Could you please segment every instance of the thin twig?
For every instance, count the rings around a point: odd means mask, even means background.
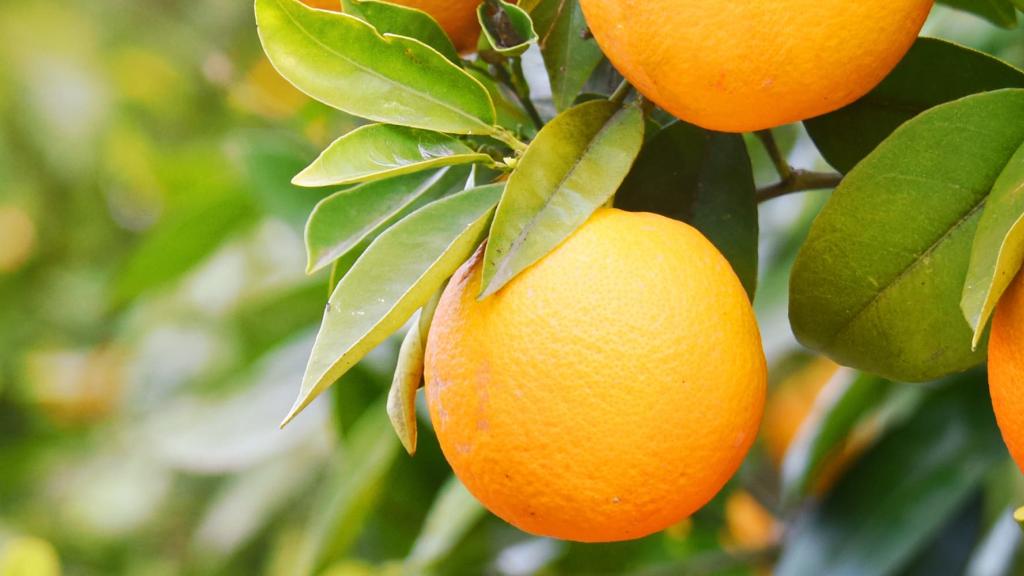
[[[626,98],[628,97],[632,90],[632,86],[628,81],[624,79],[615,90],[609,98],[609,101],[617,105],[622,105]]]
[[[782,153],[780,148],[777,143],[771,130],[760,130],[755,133],[764,146],[776,169],[782,181],[786,181],[790,179],[793,171]]]
[[[532,101],[529,84],[526,80],[523,70],[520,57],[517,57],[511,60],[510,65],[512,72],[511,79],[512,83],[511,87],[521,105],[530,117],[537,129],[543,128],[544,122],[537,109]]]
[[[821,172],[790,168],[789,177],[773,185],[762,188],[757,191],[756,197],[758,204],[791,193],[813,190],[836,188],[842,180],[843,176],[837,173]]]

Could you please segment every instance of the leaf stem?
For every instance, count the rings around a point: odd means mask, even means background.
[[[804,191],[835,188],[841,183],[843,176],[837,173],[812,171],[792,168],[788,167],[788,177],[776,184],[759,189],[756,194],[756,201],[760,203],[792,193]]]
[[[628,81],[624,79],[610,96],[609,101],[617,105],[622,105],[631,92],[633,87]]]
[[[490,136],[506,144],[518,154],[524,153],[527,148],[527,144],[518,139],[517,137],[505,128],[498,126],[494,126],[493,131]]]
[[[517,57],[511,60],[509,65],[512,71],[510,87],[515,94],[519,102],[530,117],[537,129],[539,130],[543,127],[544,122],[532,101],[530,93],[530,88],[524,74],[521,62],[521,58]]]

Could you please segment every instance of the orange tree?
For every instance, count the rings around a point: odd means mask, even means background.
[[[1016,501],[999,466],[1006,458],[982,381],[989,320],[1024,259],[1024,71],[987,54],[918,34],[933,5],[931,0],[849,2],[792,0],[762,2],[581,0],[426,2],[256,0],[256,21],[264,50],[279,73],[311,98],[368,122],[334,141],[291,182],[326,191],[305,224],[309,273],[330,269],[331,294],[295,405],[285,425],[392,334],[407,326],[389,395],[351,432],[362,457],[391,458],[381,413],[412,455],[423,415],[459,479],[448,487],[427,522],[466,531],[474,498],[504,520],[533,534],[580,542],[626,541],[666,529],[679,535],[747,460],[730,511],[747,511],[757,530],[732,517],[733,539],[757,545],[720,556],[666,562],[660,569],[715,572],[773,565],[777,574],[961,573],[986,561],[979,534],[1006,538],[1006,508]],[[774,462],[749,454],[767,395],[764,352],[751,307],[759,279],[758,204],[796,192],[835,188],[796,243],[789,279],[789,320],[799,342],[838,363],[815,371],[807,397],[772,412],[798,418],[773,435]],[[997,413],[1010,447],[1024,443],[1018,409],[1024,351],[1018,288],[996,319],[991,371]],[[792,168],[772,129],[799,121],[831,170]],[[1020,0],[950,3],[1011,28]],[[331,533],[304,558],[306,571],[326,566],[352,536]],[[750,148],[760,144],[779,175],[775,184],[755,185]],[[440,556],[415,549],[406,568],[428,572]],[[625,569],[584,559],[567,573]],[[417,390],[426,383],[425,407],[417,408]],[[544,76],[528,73],[530,61],[543,64]]]

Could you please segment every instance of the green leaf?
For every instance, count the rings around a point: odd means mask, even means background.
[[[359,18],[374,26],[381,35],[395,35],[416,39],[433,48],[455,64],[461,65],[461,61],[455,48],[448,36],[435,19],[425,12],[417,9],[393,3],[374,0],[342,0],[343,11]]]
[[[632,170],[615,197],[615,205],[625,210],[653,212],[691,224],[711,240],[729,260],[752,300],[756,289],[758,266],[758,218],[755,186],[749,157],[742,136],[708,131],[682,122],[676,122],[660,131],[645,144]]]
[[[538,37],[529,14],[517,5],[501,0],[485,0],[477,7],[477,15],[484,35],[490,47],[496,52],[504,56],[513,57],[519,56],[527,50],[530,45],[537,42]]]
[[[330,562],[343,556],[361,532],[366,520],[377,504],[384,490],[386,476],[391,469],[400,450],[400,444],[390,432],[383,402],[376,402],[365,410],[344,441],[336,462],[318,495],[319,504],[302,551],[294,574],[313,574]]]
[[[632,104],[622,108],[605,100],[585,103],[560,114],[540,131],[523,156],[509,180],[495,216],[485,254],[482,297],[493,294],[522,270],[539,260],[569,236],[614,194],[627,174],[642,145],[644,125],[640,108]]]
[[[1000,298],[1024,263],[1024,144],[1022,144],[994,184],[991,194],[981,216],[973,243],[970,262],[961,300],[961,307],[966,319],[974,331],[972,343],[976,347],[982,336],[988,320]]]
[[[415,316],[402,342],[394,375],[387,401],[387,411],[392,427],[408,453],[413,456],[416,452],[417,438],[417,430],[415,400],[423,379],[426,340],[420,328],[419,316]]]
[[[872,434],[879,434],[893,422],[912,412],[921,398],[923,388],[900,385],[871,376],[858,374],[849,369],[841,369],[818,396],[810,416],[804,420],[786,452],[781,469],[783,505],[791,505],[810,491],[828,459],[836,456],[855,432],[863,426],[868,426]]]
[[[539,45],[550,81],[553,102],[559,111],[569,108],[603,58],[602,52],[593,37],[587,34],[588,27],[578,0],[537,0],[529,10],[539,36]]]
[[[279,73],[311,97],[345,112],[380,122],[451,133],[488,135],[494,133],[495,110],[487,91],[471,77],[437,51],[417,40],[398,36],[382,36],[370,25],[351,15],[308,8],[297,0],[256,0],[256,15],[260,36],[265,52]]]
[[[531,119],[519,104],[513,101],[514,95],[505,87],[497,83],[493,78],[483,71],[475,67],[469,67],[465,70],[486,88],[495,105],[498,125],[507,129],[514,134],[530,138],[535,135],[536,129]]]
[[[228,239],[257,220],[259,212],[249,196],[238,194],[231,194],[182,211],[170,217],[146,236],[140,245],[136,248],[115,278],[113,288],[113,297],[115,305],[123,305],[149,291],[163,287],[183,276],[216,250]]]
[[[421,310],[412,322],[400,348],[397,363],[387,401],[387,411],[394,430],[408,453],[413,456],[416,452],[417,440],[416,401],[417,390],[423,385],[424,362],[427,338],[434,313],[444,290],[442,286]]]
[[[775,573],[779,576],[822,574],[877,576],[893,574],[912,560],[921,547],[930,541],[975,491],[988,471],[1006,455],[993,419],[985,387],[975,380],[962,380],[945,386],[928,397],[921,405],[915,417],[891,432],[851,470],[820,505],[807,511],[787,534],[783,552]]]
[[[372,239],[409,213],[438,198],[464,188],[470,171],[465,167],[455,167],[432,172],[422,172],[365,184],[332,194],[316,205],[306,225],[305,236],[308,257],[307,272],[312,273],[325,267],[367,241]]]
[[[331,297],[304,376],[299,396],[282,425],[286,424],[314,399],[370,351],[403,325],[415,311],[426,303],[445,281],[469,256],[483,238],[503,185],[492,185],[471,189],[434,202],[409,215],[376,238],[337,286]]]
[[[847,173],[900,125],[929,108],[973,94],[1004,88],[1024,87],[1024,72],[1006,63],[981,52],[938,39],[919,38],[901,62],[878,87],[856,102],[835,112],[804,122],[809,134],[827,161],[840,172]]]
[[[444,485],[435,499],[423,524],[422,530],[405,561],[405,566],[409,574],[423,574],[428,572],[445,558],[486,514],[485,510],[456,477],[452,476]]]
[[[1015,28],[1017,24],[1017,18],[1014,9],[1014,2],[1010,0],[938,0],[942,3],[957,9],[971,13],[983,18],[996,25],[1006,28]]]
[[[971,349],[972,333],[960,310],[959,303],[970,256],[971,245],[983,206],[997,179],[1024,140],[1024,90],[1011,89],[975,95],[933,108],[903,125],[844,179],[816,220],[793,268],[790,292],[790,319],[795,334],[805,345],[823,351],[840,363],[897,380],[924,381],[979,364],[984,355]]]
[[[454,137],[436,132],[404,127],[381,124],[374,124],[358,128],[337,139],[311,164],[294,177],[293,184],[309,187],[339,185],[383,179],[436,167],[483,162],[492,162],[490,156],[475,151]]]

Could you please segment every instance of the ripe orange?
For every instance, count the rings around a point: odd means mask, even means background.
[[[991,328],[988,352],[988,371],[990,392],[996,419],[1011,455],[1020,468],[1024,471],[1024,274],[1019,274],[1004,294],[996,308]]]
[[[849,104],[875,87],[900,60],[912,44],[933,4],[933,0],[773,0],[751,1],[719,0],[581,0],[583,11],[594,36],[615,67],[645,96],[681,119],[709,129],[731,132],[754,131],[820,115]]]
[[[765,548],[777,542],[781,536],[782,530],[782,525],[769,511],[748,492],[743,490],[738,490],[731,493],[725,501],[725,523],[726,532],[722,538],[726,548],[734,548],[738,550],[753,550]]]
[[[586,542],[614,541],[641,537],[677,523],[708,502],[735,472],[755,438],[763,410],[767,375],[758,328],[744,289],[725,259],[705,237],[686,224],[657,215],[603,208],[561,245],[489,298],[478,302],[482,259],[479,253],[456,273],[441,298],[428,338],[425,362],[426,394],[432,420],[444,454],[463,483],[491,511],[517,527],[535,534]]]
[[[472,52],[476,47],[480,30],[476,12],[480,0],[388,0],[394,3],[417,9],[429,14],[438,22],[448,35],[459,52]],[[341,0],[300,0],[306,4],[316,8],[337,11],[341,11]]]
[[[480,32],[476,11],[481,0],[392,0],[393,2],[421,10],[431,15],[441,26],[451,39],[459,53],[475,51]]]

